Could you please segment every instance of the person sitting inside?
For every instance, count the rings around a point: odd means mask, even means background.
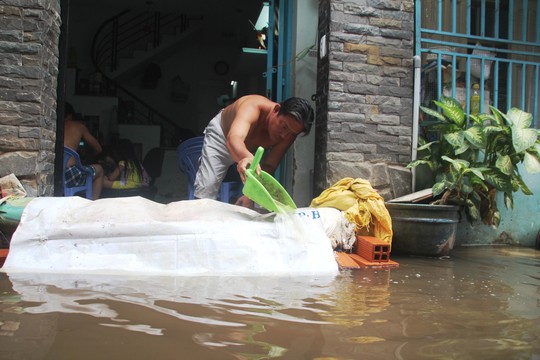
[[[88,129],[83,123],[76,121],[73,117],[75,113],[73,106],[67,102],[65,103],[64,124],[64,146],[68,147],[74,151],[78,151],[81,139],[94,150],[96,154],[102,153],[102,148],[97,139],[92,135]],[[75,159],[71,158],[69,161],[65,170],[67,186],[72,187],[84,185],[87,175],[75,166]],[[91,170],[93,180],[92,193],[94,200],[99,198],[102,190],[103,182],[103,176],[104,172],[102,166],[98,164],[93,164],[86,167]]]
[[[103,185],[105,188],[116,189],[134,189],[149,185],[149,177],[135,153],[133,143],[127,139],[119,139],[112,151],[112,156],[117,164],[116,168],[104,178]]]

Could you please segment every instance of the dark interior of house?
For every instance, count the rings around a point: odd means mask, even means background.
[[[60,68],[64,73],[64,101],[73,105],[76,119],[83,122],[105,148],[119,139],[129,139],[134,145],[137,155],[142,161],[152,148],[160,148],[173,152],[182,141],[202,134],[205,127],[217,112],[235,99],[246,94],[265,94],[266,83],[265,76],[267,54],[264,39],[267,21],[259,18],[265,7],[262,1],[244,0],[227,1],[213,0],[183,1],[159,0],[134,2],[125,0],[94,1],[72,0],[62,10],[66,22],[63,27],[65,34],[65,66]],[[85,153],[85,144],[78,150],[84,163],[93,161],[91,151]]]

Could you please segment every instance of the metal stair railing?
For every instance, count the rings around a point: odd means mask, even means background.
[[[164,34],[174,34],[186,32],[190,27],[193,20],[201,20],[187,16],[186,14],[173,14],[169,13],[163,14],[159,12],[151,13],[147,11],[131,16],[131,10],[125,10],[105,21],[99,28],[93,40],[92,47],[92,59],[101,71],[103,66],[109,66],[111,72],[117,69],[119,57],[130,57],[134,50],[146,50],[149,42],[153,48],[158,48]]]
[[[102,75],[106,83],[110,84],[117,89],[121,103],[133,103],[133,112],[127,117],[120,116],[119,121],[140,124],[156,124],[161,125],[161,145],[173,147],[177,146],[176,139],[188,130],[181,127],[174,121],[137,96],[108,75],[104,68],[108,66],[110,71],[114,72],[118,67],[118,62],[121,57],[129,57],[136,50],[146,50],[149,43],[154,50],[160,46],[163,34],[174,34],[186,32],[190,27],[192,20],[199,20],[183,14],[162,14],[158,12],[152,13],[147,11],[130,17],[131,10],[125,10],[103,22],[93,39],[91,51],[93,64],[97,72]]]

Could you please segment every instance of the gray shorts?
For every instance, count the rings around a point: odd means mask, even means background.
[[[199,198],[216,199],[222,182],[227,174],[228,168],[235,162],[230,155],[226,145],[226,139],[221,126],[221,110],[209,123],[204,132],[205,135],[201,157],[199,161],[199,167],[194,184],[194,197]]]

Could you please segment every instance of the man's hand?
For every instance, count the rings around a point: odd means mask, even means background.
[[[247,157],[240,160],[237,164],[237,170],[243,183],[247,182],[246,181],[246,171],[249,167],[251,164],[253,160],[253,156],[249,157]],[[256,174],[260,175],[261,168],[259,164],[256,170]]]
[[[236,205],[242,206],[245,207],[252,209],[254,208],[254,202],[248,198],[244,195],[240,196],[242,197],[239,197],[235,204]]]

